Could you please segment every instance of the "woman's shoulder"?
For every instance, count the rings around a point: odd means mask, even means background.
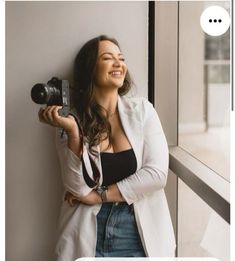
[[[141,110],[143,112],[147,112],[153,108],[153,106],[151,102],[149,102],[147,98],[143,97],[138,97],[122,96],[121,98],[126,105],[132,109],[136,108],[137,109]]]

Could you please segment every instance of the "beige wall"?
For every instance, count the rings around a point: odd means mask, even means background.
[[[178,3],[175,1],[168,2],[162,1],[158,1],[155,5],[155,28],[156,32],[155,37],[155,80],[155,103],[167,140],[169,146],[177,145],[177,41],[178,37],[177,32],[177,24],[178,18],[177,7]],[[176,234],[177,228],[177,179],[173,172],[169,170],[167,185],[165,189],[174,228]]]
[[[178,46],[177,45],[178,36],[177,32],[178,14],[177,12],[178,4],[176,1],[157,1],[155,7],[156,18],[155,21],[155,28],[156,32],[155,37],[155,53],[156,51],[155,60],[155,82],[156,86],[155,95],[155,104],[161,120],[166,136],[169,145],[177,145],[177,76],[177,62],[178,64],[177,50]]]
[[[147,52],[148,48],[147,35],[148,10],[147,2],[6,2],[6,231],[7,261],[53,261],[53,249],[55,237],[56,223],[59,212],[62,188],[57,157],[55,153],[54,138],[54,129],[38,122],[37,118],[38,106],[31,101],[30,94],[31,87],[37,82],[45,82],[54,75],[64,78],[71,79],[72,66],[75,55],[83,43],[93,37],[104,33],[115,37],[119,40],[126,58],[130,71],[137,85],[136,95],[147,96]]]
[[[201,132],[205,130],[205,97],[206,93],[204,83],[204,54],[205,44],[204,33],[200,25],[199,20],[204,8],[204,1],[199,2],[195,1],[195,2],[180,2],[179,15],[180,16],[179,23],[179,99],[179,133],[196,132]]]

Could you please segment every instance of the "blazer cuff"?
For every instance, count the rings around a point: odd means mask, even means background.
[[[124,179],[116,183],[117,186],[123,198],[124,198],[128,205],[130,205],[134,203],[134,202],[138,200],[137,196],[136,195],[126,179]]]

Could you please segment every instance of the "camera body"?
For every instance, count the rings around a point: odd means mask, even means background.
[[[69,113],[70,109],[70,104],[69,85],[69,81],[67,80],[60,80],[60,79],[56,77],[51,77],[53,78],[46,83],[48,84],[40,83],[35,84],[31,90],[31,97],[34,102],[38,104],[45,104],[48,106],[56,105],[58,106],[62,106],[62,109],[59,110],[59,115],[62,116],[67,117]]]

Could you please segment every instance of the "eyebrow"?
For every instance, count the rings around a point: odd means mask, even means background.
[[[102,53],[99,57],[104,56],[102,55],[108,54],[113,56],[114,54],[110,52],[106,52]],[[119,53],[118,56],[123,56],[123,54],[121,53]]]

